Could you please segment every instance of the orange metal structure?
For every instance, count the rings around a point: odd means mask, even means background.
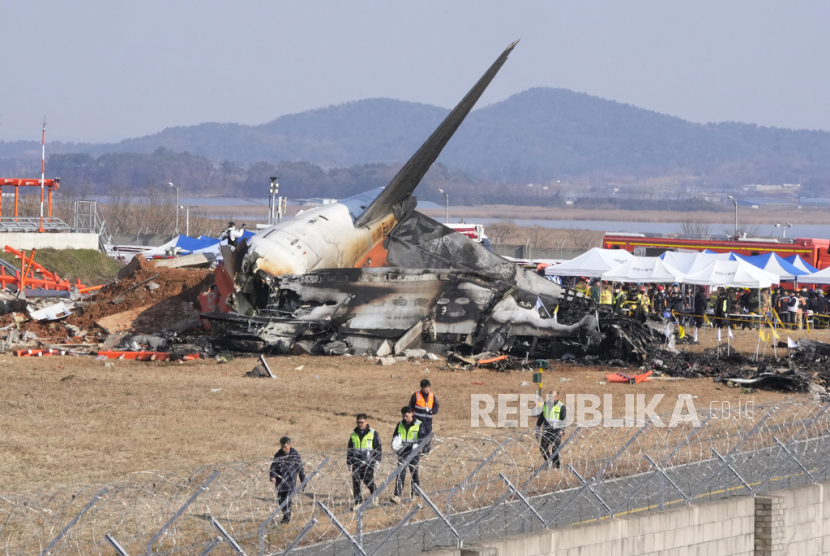
[[[28,257],[24,251],[19,251],[9,246],[5,246],[4,251],[15,256],[15,258],[20,260],[20,270],[11,275],[6,273],[5,267],[0,266],[0,286],[4,287],[10,284],[16,286],[19,290],[26,287],[60,291],[70,291],[74,285],[80,293],[86,293],[97,290],[104,286],[85,286],[78,280],[75,284],[63,279],[34,262],[35,249]]]
[[[41,187],[41,179],[0,178],[0,217],[2,217],[2,186],[14,186],[14,218],[18,217],[19,193],[19,187],[24,186],[28,186]],[[43,180],[43,185],[48,191],[48,217],[52,218],[52,192],[58,189],[60,185],[60,178]]]

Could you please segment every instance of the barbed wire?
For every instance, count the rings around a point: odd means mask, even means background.
[[[362,510],[354,512],[351,474],[346,464],[346,452],[302,453],[308,478],[304,490],[294,495],[291,523],[280,525],[279,502],[269,477],[270,459],[213,465],[189,470],[138,472],[110,484],[84,485],[0,497],[0,537],[5,555],[41,554],[50,547],[53,554],[114,554],[114,547],[104,536],[109,535],[128,554],[169,554],[234,553],[233,541],[248,554],[276,554],[293,545],[291,555],[354,553],[358,546],[368,556],[380,548],[384,554],[409,554],[421,550],[598,519],[681,503],[705,501],[824,478],[830,447],[828,407],[798,400],[730,411],[707,409],[698,413],[699,428],[689,416],[672,427],[662,427],[652,420],[621,427],[573,425],[564,431],[559,452],[561,468],[544,465],[535,431],[514,429],[485,437],[435,437],[428,454],[419,456],[422,496],[396,503],[389,501],[394,482]],[[378,485],[393,477],[399,461],[386,454],[375,476]],[[670,416],[660,417],[668,425]]]

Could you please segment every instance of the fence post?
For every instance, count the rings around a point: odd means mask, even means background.
[[[202,492],[207,489],[209,485],[218,475],[220,471],[216,470],[207,480],[174,515],[156,534],[151,540],[146,547],[146,554],[151,554],[153,545],[175,521],[196,499]]]
[[[607,503],[596,493],[579,473],[568,463],[567,467],[576,477],[580,484],[588,486],[587,487],[588,492],[592,494],[597,501],[603,506],[612,518],[614,517],[613,511]],[[595,476],[593,479],[596,480]]]
[[[729,451],[726,456],[728,458],[736,453],[739,448],[745,443],[748,438],[755,434],[773,413],[774,409],[773,407],[765,415],[741,440],[738,444]],[[721,465],[715,472],[715,473],[705,480],[690,496],[691,499],[695,499],[715,478],[717,478],[726,466],[725,464],[721,464]]]
[[[313,528],[318,522],[317,518],[312,518],[286,548],[283,552],[281,556],[287,556],[289,552],[299,544],[302,540]]]
[[[527,494],[527,489],[532,480],[536,478],[541,471],[549,466],[549,460],[559,456],[561,452],[568,444],[572,439],[576,438],[581,429],[582,428],[578,426],[560,445],[554,452],[549,459],[545,460],[531,475],[522,485],[521,490],[523,494]]]
[[[660,474],[683,498],[686,502],[687,505],[691,503],[690,499],[679,487],[665,472],[664,470],[659,467],[657,463],[653,460],[646,454],[644,454],[644,458],[654,467],[656,472]]]
[[[104,487],[93,497],[81,511],[81,512],[74,517],[64,528],[46,547],[40,554],[40,556],[44,556],[49,553],[58,541],[62,539],[67,532],[74,526],[87,511],[92,508],[103,495],[108,491],[108,487]]]
[[[385,545],[398,531],[402,527],[408,523],[415,514],[423,508],[419,503],[413,509],[408,512],[400,522],[397,523],[381,541],[378,546],[369,556],[375,556]]]
[[[376,488],[356,511],[357,532],[356,533],[358,542],[362,544],[363,530],[363,513],[376,497],[387,488],[391,481],[396,479],[399,474],[403,471],[415,457],[419,456],[422,449],[429,444],[434,436],[434,432],[430,432],[427,436],[419,441],[417,447],[412,449],[410,453],[380,486]]]
[[[221,535],[240,556],[247,556],[245,552],[237,542],[219,523],[215,518],[211,517],[211,521],[213,525]]]
[[[426,494],[422,490],[419,485],[415,485],[414,487],[417,493],[425,503],[438,517],[445,525],[450,533],[456,538],[456,543],[460,549],[461,540],[460,536],[447,517],[442,514],[437,508],[437,507]]]
[[[200,553],[200,556],[206,556],[216,548],[220,544],[224,541],[221,537],[217,537],[210,542],[203,552]]]
[[[809,420],[808,424],[804,425],[799,433],[793,437],[787,445],[789,447],[793,445],[802,434],[804,434],[814,422],[830,408],[830,403],[823,406],[823,407],[813,418]],[[783,466],[788,462],[792,455],[788,455],[784,460],[779,463],[776,467],[756,488],[755,492],[761,492],[764,487]]]
[[[104,537],[104,538],[120,556],[129,556],[125,549],[108,533]]]
[[[311,473],[307,475],[305,480],[292,491],[283,503],[278,506],[276,510],[269,515],[261,524],[259,528],[259,532],[260,540],[259,544],[260,552],[260,556],[264,556],[264,546],[265,528],[283,509],[286,505],[290,503],[296,495],[304,489],[314,476],[316,476],[320,471],[328,462],[330,458],[326,457]]]
[[[725,458],[718,453],[716,449],[712,448],[710,449],[716,457],[725,464],[727,468],[734,474],[749,492],[753,497],[755,494],[751,486],[743,478],[732,465],[734,462],[734,457]],[[726,483],[724,489],[728,497],[729,488],[728,483]]]
[[[327,516],[335,526],[347,539],[362,556],[367,556],[362,546],[348,531],[337,519],[331,511],[321,502],[317,500],[316,504]]]
[[[499,473],[499,477],[505,482],[509,490],[513,492],[521,502],[525,504],[528,508],[544,527],[546,526],[545,520],[541,516],[523,494],[510,482],[508,478],[501,473]]]

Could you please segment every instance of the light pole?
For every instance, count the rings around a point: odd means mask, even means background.
[[[788,222],[783,224],[781,223],[777,223],[773,226],[777,228],[779,227],[782,228],[782,238],[786,238],[786,229],[794,226],[790,223]]]
[[[191,208],[194,208],[194,205],[181,205],[180,204],[179,209],[185,209],[186,211],[186,235],[189,236],[189,213]]]
[[[738,233],[738,206],[737,202],[734,198],[734,197],[730,195],[730,196],[726,197],[734,203],[735,211],[735,227],[734,236],[736,240],[737,240],[739,236]]]
[[[179,235],[179,190],[172,182],[168,182],[168,185],[174,189],[176,193],[176,216],[175,231],[175,235]]]
[[[445,196],[445,223],[448,223],[448,209],[449,205],[448,194],[443,191],[445,190],[441,189],[437,190]]]

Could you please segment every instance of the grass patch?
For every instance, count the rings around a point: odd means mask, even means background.
[[[36,250],[34,261],[60,277],[74,282],[79,279],[86,285],[95,285],[107,283],[114,281],[118,271],[123,265],[97,250],[87,249],[59,249],[45,248]]]

